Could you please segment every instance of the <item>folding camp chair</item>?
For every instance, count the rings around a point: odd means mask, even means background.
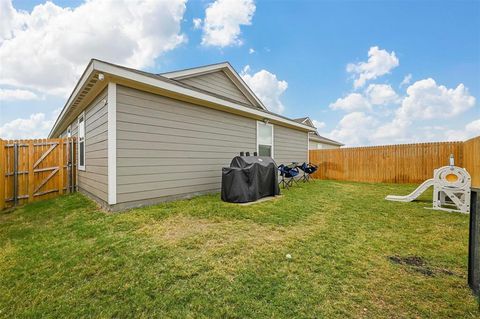
[[[299,169],[303,171],[303,175],[302,178],[303,182],[309,182],[310,176],[310,174],[313,174],[318,168],[316,165],[309,163],[310,164],[304,163],[301,165],[297,166]]]
[[[278,185],[283,185],[283,187],[288,189],[289,187],[293,185],[293,182],[297,183],[296,182],[295,178],[299,173],[299,169],[295,166],[286,166],[282,164],[278,166],[278,168],[281,176],[281,180]]]

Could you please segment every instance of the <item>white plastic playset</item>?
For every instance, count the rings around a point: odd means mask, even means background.
[[[454,159],[452,154],[450,157],[450,166],[444,166],[434,170],[433,178],[425,181],[411,193],[405,196],[389,195],[384,199],[392,201],[409,202],[414,200],[430,187],[434,186],[433,197],[433,209],[454,212],[469,213],[470,207],[471,185],[471,178],[469,173],[463,168],[458,167],[454,165]]]

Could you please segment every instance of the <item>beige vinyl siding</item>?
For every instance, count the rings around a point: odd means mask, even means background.
[[[217,94],[221,95],[234,100],[254,106],[245,96],[223,71],[217,71],[211,73],[200,75],[194,77],[186,78],[179,81],[181,82],[194,87]]]
[[[177,196],[218,191],[221,184],[221,168],[230,164],[231,159],[241,151],[253,151],[256,147],[256,121],[236,115],[176,100],[118,85],[117,90],[117,203],[153,199],[170,196]]]
[[[296,162],[301,163],[308,161],[308,133],[276,125],[274,127],[274,159],[278,165],[283,164],[288,164],[292,162]]]
[[[88,192],[106,202],[108,201],[107,154],[108,145],[107,134],[107,106],[104,101],[107,99],[107,91],[103,90],[85,110],[85,171],[78,170],[78,184],[79,188]],[[77,119],[71,123],[72,131],[72,136],[78,136],[78,126]]]

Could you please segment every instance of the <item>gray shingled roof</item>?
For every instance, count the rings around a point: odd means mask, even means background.
[[[314,132],[309,135],[309,139],[319,142],[325,143],[327,144],[339,146],[345,145],[341,143],[327,138],[322,136],[317,133],[319,132]],[[303,118],[299,118],[293,119],[293,120],[299,123],[308,125],[314,127],[312,123],[312,125],[305,123],[304,122],[308,120],[308,122],[313,123],[312,122],[309,117],[301,117]]]
[[[309,139],[314,141],[329,144],[339,146],[345,146],[342,143],[329,139],[318,134],[318,132],[314,132],[309,135]]]

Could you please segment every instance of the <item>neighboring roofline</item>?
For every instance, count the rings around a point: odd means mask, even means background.
[[[87,66],[62,110],[55,122],[49,134],[49,137],[62,133],[57,131],[69,109],[86,82],[94,72],[97,72],[111,75],[114,81],[116,77],[119,80],[123,79],[165,91],[192,100],[201,105],[229,111],[235,113],[249,116],[261,120],[263,119],[283,124],[301,130],[311,132],[312,128],[306,125],[296,122],[293,120],[266,110],[256,109],[232,101],[181,85],[167,78],[153,74],[133,69],[98,60],[92,59]]]
[[[308,135],[310,140],[323,143],[338,146],[344,146],[344,144],[327,138],[319,135],[317,132],[314,132]]]
[[[221,71],[228,70],[228,72],[224,72],[232,81],[237,88],[245,94],[243,90],[247,91],[247,99],[252,100],[251,102],[265,110],[268,110],[262,102],[245,82],[229,62],[222,62],[220,63],[212,64],[198,67],[190,68],[169,72],[158,74],[167,78],[177,80],[181,80],[187,78],[204,74],[212,73],[217,71]],[[235,78],[231,79],[231,75]],[[236,84],[235,80],[238,82]]]
[[[316,128],[311,119],[307,116],[308,117],[304,117],[295,119],[294,120],[300,123],[308,125],[312,127]]]

